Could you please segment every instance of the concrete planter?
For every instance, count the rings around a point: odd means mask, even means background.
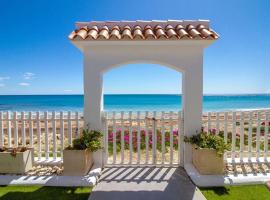
[[[193,158],[193,164],[198,171],[201,175],[219,175],[224,173],[224,161],[223,156],[219,156],[216,151],[217,150],[204,148],[203,149],[196,146],[193,146],[192,150]]]
[[[80,176],[87,175],[93,164],[93,158],[92,153],[91,151],[86,149],[87,150],[64,150],[63,153],[63,158],[64,168],[63,175],[70,176]]]
[[[0,173],[22,174],[23,174],[30,170],[32,167],[34,163],[34,156],[33,149],[29,149],[23,152],[18,152],[17,151],[16,156],[12,156],[10,152],[0,152]]]

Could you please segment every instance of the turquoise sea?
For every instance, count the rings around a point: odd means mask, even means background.
[[[0,95],[0,111],[69,111],[83,111],[83,95]],[[104,95],[104,104],[105,110],[113,111],[111,110],[120,111],[118,110],[128,111],[151,111],[155,110],[158,111],[162,110],[167,111],[175,111],[180,110],[181,100],[181,95],[144,95],[146,94],[138,95]],[[203,98],[203,111],[219,111],[236,110],[257,109],[270,108],[270,95],[205,95]]]

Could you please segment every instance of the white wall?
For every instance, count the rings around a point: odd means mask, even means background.
[[[184,122],[184,135],[192,135],[201,129],[202,102],[203,82],[203,49],[213,41],[204,41],[200,40],[196,41],[192,40],[190,41],[146,41],[142,42],[134,41],[125,42],[121,41],[79,41],[73,42],[84,54],[84,114],[85,120],[93,129],[102,129],[101,111],[103,110],[103,73],[113,68],[124,64],[144,62],[145,63],[157,63],[183,73],[183,77],[182,81]],[[182,145],[182,156],[184,153],[184,160],[182,157],[181,161],[187,163],[191,162],[191,149],[186,145]],[[97,162],[102,162],[97,160]]]

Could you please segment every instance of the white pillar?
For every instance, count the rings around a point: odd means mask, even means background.
[[[196,132],[200,132],[202,124],[202,107],[203,85],[203,67],[201,63],[201,66],[193,66],[193,67],[186,70],[183,74],[183,98],[182,96],[184,119],[184,135],[187,136],[191,136],[197,133]],[[192,152],[191,145],[187,144],[184,144],[184,164],[187,164],[192,162]]]
[[[92,62],[87,59],[85,59],[84,66],[84,116],[85,122],[89,125],[91,129],[95,129],[102,130],[101,116],[103,108],[103,77],[102,72],[99,71],[95,66],[91,66]]]
[[[85,55],[84,62],[84,118],[85,128],[87,124],[88,125],[90,129],[100,130],[101,131],[103,130],[102,123],[103,99],[103,75],[99,67],[98,66],[97,67],[95,62],[93,62],[89,56]],[[94,160],[95,166],[102,167],[103,165],[103,157],[102,150],[100,150],[94,153]]]

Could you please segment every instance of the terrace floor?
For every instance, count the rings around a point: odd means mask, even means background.
[[[198,188],[193,184],[187,175],[184,169],[175,167],[108,167],[104,169],[99,182],[93,190],[88,200],[155,200],[162,200],[166,199],[175,200],[205,200],[205,198]]]

